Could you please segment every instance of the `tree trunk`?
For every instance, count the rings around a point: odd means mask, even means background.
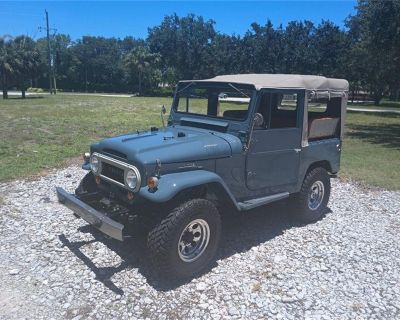
[[[8,95],[7,80],[5,73],[3,73],[2,78],[2,85],[3,95],[3,99],[8,99]]]
[[[88,90],[87,75],[87,66],[85,62],[85,91],[87,94]]]
[[[22,99],[25,99],[26,97],[25,90],[22,90]]]
[[[142,73],[143,72],[139,71],[139,95],[141,95],[142,91]]]
[[[383,96],[383,95],[382,91],[378,90],[379,91],[374,92],[373,97],[374,101],[374,105],[377,106],[379,106],[381,100]]]

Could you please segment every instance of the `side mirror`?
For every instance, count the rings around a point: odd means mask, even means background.
[[[255,127],[262,127],[264,123],[264,119],[261,113],[256,113],[254,117],[254,122],[253,120],[254,126]]]

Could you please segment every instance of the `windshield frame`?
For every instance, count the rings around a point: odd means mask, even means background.
[[[181,117],[190,116],[216,120],[218,121],[243,123],[247,121],[251,113],[252,105],[255,99],[257,90],[254,85],[229,82],[216,82],[198,81],[195,80],[191,81],[184,81],[179,83],[175,92],[173,102],[171,109],[171,114],[175,119],[174,114],[178,115]],[[248,106],[245,117],[240,119],[232,117],[227,117],[217,116],[200,113],[189,112],[183,111],[178,111],[179,97],[180,99],[179,93],[183,90],[196,85],[201,89],[214,88],[225,88],[230,91],[235,90],[239,92],[242,90],[250,90]]]

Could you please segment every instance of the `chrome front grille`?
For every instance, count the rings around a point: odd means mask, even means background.
[[[115,184],[126,189],[131,190],[135,192],[139,190],[141,185],[141,178],[139,170],[134,166],[107,156],[103,154],[93,153],[100,161],[100,168],[99,172],[94,174],[107,181]],[[125,175],[128,170],[132,170],[136,173],[137,177],[137,184],[134,190],[130,188],[125,184]]]
[[[107,177],[118,182],[122,184],[124,184],[124,170],[120,168],[114,166],[108,163],[104,162],[102,162],[101,169],[101,173],[102,175]]]

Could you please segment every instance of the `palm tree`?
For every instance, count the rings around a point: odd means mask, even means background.
[[[142,85],[144,77],[150,77],[160,60],[160,55],[155,53],[151,53],[147,47],[140,46],[131,50],[126,56],[124,60],[124,64],[129,71],[131,76],[138,75],[138,84],[139,94],[143,93],[142,92]]]
[[[8,89],[9,81],[13,73],[12,61],[12,57],[11,42],[12,40],[10,36],[0,37],[0,73],[3,95],[3,99],[8,99]]]
[[[24,100],[26,89],[31,85],[31,81],[37,69],[40,64],[40,55],[37,49],[36,44],[30,37],[24,36],[17,36],[12,43],[14,55],[12,62],[13,68],[16,74],[17,81],[17,85],[22,92],[22,97]]]

